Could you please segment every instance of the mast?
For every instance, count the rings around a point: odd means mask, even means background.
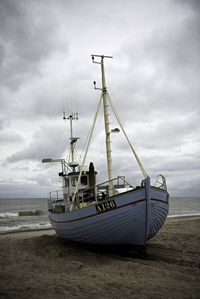
[[[104,118],[105,124],[106,140],[107,160],[108,169],[109,187],[109,195],[112,196],[113,194],[112,170],[111,146],[110,135],[111,131],[110,133],[109,124],[108,103],[108,101],[110,105],[121,128],[127,140],[132,151],[141,170],[145,178],[149,177],[148,176],[141,162],[132,145],[124,129],[121,121],[120,120],[116,110],[113,104],[107,91],[105,78],[104,63],[104,58],[113,58],[112,56],[96,55],[91,55],[92,57],[93,63],[101,64],[102,80],[102,88],[96,88],[96,83],[94,80],[94,85],[95,89],[103,90],[102,91],[103,102],[104,108]],[[100,57],[102,62],[94,61],[94,57]]]
[[[75,151],[75,145],[78,139],[79,139],[78,137],[74,137],[73,135],[73,131],[72,122],[74,120],[78,120],[78,114],[77,112],[75,113],[70,114],[66,119],[65,113],[64,111],[63,113],[63,118],[64,120],[67,119],[70,120],[70,147],[71,157],[71,161],[69,163],[69,167],[70,165],[73,169],[74,172],[77,165],[78,167],[78,163],[75,160],[74,149]]]
[[[113,58],[112,56],[96,55],[92,55],[93,64],[94,63],[96,63],[101,65],[102,81],[102,88],[96,88],[96,84],[95,80],[94,83],[95,89],[99,89],[102,90],[103,101],[104,113],[105,134],[106,136],[106,145],[107,161],[107,165],[109,184],[109,196],[112,196],[113,194],[113,183],[112,178],[113,180],[112,173],[112,164],[111,147],[110,132],[108,107],[108,103],[107,99],[108,95],[107,90],[105,77],[104,62],[104,58]],[[94,61],[94,57],[99,57],[101,58],[101,62],[98,62]]]

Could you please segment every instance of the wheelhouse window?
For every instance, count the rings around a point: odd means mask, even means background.
[[[71,184],[72,186],[76,186],[78,181],[78,178],[76,176],[75,178],[71,178]]]
[[[67,178],[65,178],[65,187],[69,187],[69,179]]]
[[[81,185],[87,185],[87,180],[88,182],[87,177],[87,176],[81,176]]]

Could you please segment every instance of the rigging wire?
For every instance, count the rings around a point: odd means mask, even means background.
[[[145,178],[146,178],[148,177],[147,173],[144,168],[140,160],[139,159],[139,158],[132,145],[125,131],[121,121],[115,108],[112,102],[109,94],[107,92],[109,102],[112,109],[119,124],[124,134],[131,149],[142,172]]]
[[[89,138],[90,133],[92,129],[92,124],[89,130],[86,138],[84,143],[82,151],[79,158],[79,162],[81,162],[81,160],[82,156],[85,151],[85,148]]]

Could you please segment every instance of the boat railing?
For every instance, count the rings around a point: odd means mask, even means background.
[[[60,199],[58,198],[63,199],[63,190],[58,190],[54,191],[51,191],[49,194],[49,199],[52,200],[56,200]]]
[[[56,205],[56,203],[60,202],[64,202],[63,194],[63,190],[54,190],[56,191],[52,191],[49,193],[48,204],[48,209],[51,210],[52,206]]]
[[[107,199],[109,196],[109,180],[86,189],[82,190],[81,190],[77,193],[75,197],[75,201],[72,203],[72,207],[70,207],[70,210],[75,210],[85,206],[85,205],[89,205],[95,203],[93,202],[98,202]],[[118,176],[118,177],[111,180],[112,182],[113,190],[112,194],[114,195],[127,191],[132,190],[134,187],[128,182],[127,181],[124,176]]]
[[[105,199],[109,197],[109,181],[105,181],[105,182],[96,185],[83,190],[78,190],[80,191],[76,194],[74,202],[72,202],[72,195],[71,197],[67,195],[66,196],[63,194],[63,190],[59,190],[53,191],[50,192],[48,201],[49,209],[50,211],[54,206],[58,205],[61,206],[65,201],[66,210],[73,210],[84,206],[87,205],[87,206],[95,202],[97,202]],[[125,178],[124,176],[119,176],[116,178],[112,179],[113,193],[114,195],[119,194],[123,192],[128,191],[134,188]]]
[[[116,195],[117,194],[122,192],[126,190],[124,189],[131,189],[135,188],[125,179],[125,176],[118,176],[118,177],[111,180],[112,182],[112,186],[113,186],[112,190],[112,194]],[[98,193],[100,193],[104,192],[107,198],[108,196],[109,198],[109,181],[107,181],[100,184],[96,185]]]
[[[166,191],[167,191],[166,179],[165,178],[163,175],[159,174],[156,179],[155,183],[155,187],[162,189]]]

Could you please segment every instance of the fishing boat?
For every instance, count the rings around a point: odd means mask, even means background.
[[[62,171],[58,174],[62,179],[62,189],[50,192],[49,201],[49,218],[52,225],[58,235],[69,240],[84,243],[102,245],[123,245],[123,244],[139,246],[146,248],[147,241],[155,235],[163,225],[167,217],[168,211],[168,200],[169,196],[165,178],[161,175],[158,176],[154,185],[151,184],[150,179],[125,131],[121,121],[107,90],[105,77],[104,62],[105,58],[112,58],[111,56],[97,55],[91,55],[93,63],[99,64],[101,68],[102,84],[101,88],[96,88],[96,83],[94,80],[94,88],[102,91],[96,113],[94,117],[82,163],[78,163],[75,158],[75,146],[79,138],[73,135],[73,121],[78,119],[78,113],[72,113],[68,116],[64,113],[63,119],[69,120],[70,126],[70,160],[62,159],[43,159],[42,162],[57,162],[61,163]],[[134,186],[126,180],[125,176],[119,176],[113,179],[112,168],[111,143],[111,132],[119,132],[119,129],[110,130],[109,116],[108,106],[112,110],[140,168],[144,177],[138,185]],[[90,162],[89,166],[85,166],[85,162],[93,134],[97,118],[102,102],[104,114],[107,169],[106,177],[104,182],[97,184],[97,172],[94,168],[94,163]],[[126,164],[130,164],[129,160]]]

